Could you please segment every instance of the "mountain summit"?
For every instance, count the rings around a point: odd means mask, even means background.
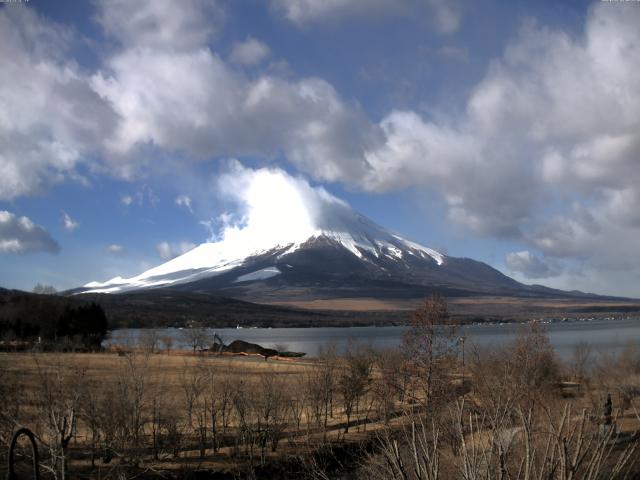
[[[452,296],[477,295],[543,295],[568,294],[543,287],[523,285],[486,264],[471,259],[451,257],[392,233],[364,216],[322,188],[315,188],[303,179],[293,177],[279,170],[248,170],[238,165],[232,175],[220,179],[222,188],[241,205],[242,217],[233,225],[227,217],[219,239],[203,244],[180,256],[131,278],[116,277],[105,282],[91,282],[75,292],[112,293],[159,288],[237,297],[254,301],[271,301],[331,298],[419,298],[434,292]]]
[[[449,262],[445,255],[391,233],[343,204],[342,208],[334,209],[337,215],[324,223],[323,228],[308,231],[301,235],[299,230],[292,230],[289,240],[281,239],[276,243],[269,243],[269,239],[257,239],[247,244],[231,238],[212,243],[204,243],[180,256],[131,278],[116,277],[103,283],[92,282],[84,286],[83,290],[98,293],[115,293],[144,288],[174,286],[197,282],[215,277],[222,277],[233,283],[261,281],[296,270],[303,258],[304,270],[322,272],[326,275],[340,273],[327,268],[339,260],[345,263],[340,270],[349,265],[353,269],[352,274],[362,270],[375,277],[390,278],[395,270],[411,270],[419,266],[439,267]],[[317,257],[321,264],[314,266],[310,256]]]
[[[143,289],[167,287],[183,291],[215,293],[258,300],[285,298],[348,297],[376,296],[381,297],[404,297],[423,296],[433,291],[451,295],[482,294],[532,294],[540,288],[523,285],[485,264],[471,259],[450,257],[390,232],[341,202],[331,207],[331,216],[323,215],[322,227],[308,230],[291,228],[288,240],[280,235],[276,242],[271,238],[254,238],[249,243],[231,236],[217,242],[205,243],[180,256],[131,278],[117,277],[102,283],[91,282],[78,291],[98,293],[117,293]]]

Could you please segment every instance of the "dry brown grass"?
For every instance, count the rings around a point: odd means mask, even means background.
[[[544,317],[573,316],[587,317],[592,316],[607,316],[616,312],[640,311],[640,302],[633,300],[603,300],[599,301],[591,299],[582,300],[576,299],[538,298],[505,297],[495,296],[477,296],[475,297],[453,297],[448,299],[450,313],[456,316],[500,317],[519,318],[542,316]],[[316,310],[368,312],[387,312],[410,311],[415,310],[424,299],[364,298],[328,298],[326,299],[294,300],[279,302],[264,302],[269,304]]]
[[[152,395],[162,395],[166,404],[184,426],[187,421],[184,394],[185,380],[192,372],[208,370],[232,380],[240,380],[249,387],[251,398],[260,395],[260,383],[266,374],[273,374],[283,381],[288,395],[304,394],[303,388],[307,375],[315,366],[314,360],[270,358],[267,362],[260,356],[194,354],[189,351],[172,350],[169,355],[165,352],[152,354],[137,352],[131,357],[112,352],[106,353],[0,353],[0,364],[18,380],[16,386],[22,393],[22,408],[20,422],[36,431],[44,441],[49,441],[41,426],[46,420],[40,415],[34,399],[41,393],[42,372],[50,372],[53,377],[60,371],[65,376],[85,385],[95,385],[107,392],[116,388],[117,383],[127,368],[127,362],[133,358],[144,370],[145,391]],[[342,432],[346,416],[340,411],[336,398],[336,407],[328,422],[326,430],[317,426],[314,418],[308,416],[309,410],[302,414],[301,429],[297,430],[291,419],[277,453],[266,452],[267,459],[271,461],[312,450],[327,441],[339,441],[358,442],[368,435],[363,425],[354,426],[347,436]],[[153,460],[148,453],[144,463],[149,469],[174,470],[188,467],[230,471],[246,466],[246,459],[236,457],[230,445],[223,446],[216,454],[209,448],[205,457],[200,457],[193,434],[190,439],[183,439],[178,460],[169,454],[162,455],[159,461]],[[79,422],[72,446],[77,451],[86,449],[91,436],[87,423]],[[71,464],[75,471],[91,466],[89,460],[76,457]],[[365,428],[370,432],[384,427],[378,420],[371,419]],[[352,415],[352,422],[357,423],[365,414]],[[232,429],[240,428],[235,417],[229,425]],[[97,459],[97,469],[110,467]],[[147,412],[150,407],[150,398],[146,398],[144,407]],[[147,425],[144,431],[149,434]]]
[[[162,385],[168,394],[177,394],[180,387],[180,380],[189,369],[206,367],[221,372],[241,376],[249,381],[258,377],[265,372],[272,372],[288,376],[301,376],[313,364],[309,360],[280,360],[272,358],[266,362],[262,356],[247,355],[227,356],[229,355],[192,354],[188,351],[176,351],[169,354],[163,353],[144,355],[146,363],[145,367],[150,386]],[[35,388],[38,378],[38,369],[52,369],[56,368],[71,369],[83,372],[86,379],[90,381],[99,381],[107,385],[115,381],[117,373],[125,361],[125,358],[115,353],[22,353],[0,352],[0,365],[4,365],[7,370],[14,372],[19,376],[26,395]]]
[[[383,311],[414,310],[419,304],[421,300],[411,300],[395,299],[383,300],[375,298],[340,298],[336,299],[295,300],[280,302],[270,302],[268,304],[316,310],[356,311],[360,312],[375,311]]]
[[[266,374],[274,374],[283,379],[288,388],[303,385],[306,377],[313,369],[317,361],[306,359],[266,360],[258,356],[220,356],[175,350],[168,353],[145,354],[137,351],[136,358],[144,363],[146,387],[150,392],[162,392],[179,415],[185,415],[183,404],[184,377],[199,369],[209,369],[256,386]],[[0,364],[8,371],[17,375],[27,403],[30,396],[38,392],[39,372],[60,369],[70,372],[81,372],[85,382],[98,382],[108,390],[122,374],[127,358],[114,353],[0,353]],[[273,461],[313,450],[314,446],[327,441],[338,442],[362,442],[372,438],[376,433],[389,427],[372,415],[366,425],[355,426],[345,436],[343,427],[346,417],[337,405],[325,432],[315,428],[305,428],[305,424],[315,423],[303,413],[302,428],[298,431],[290,420],[285,437],[276,453],[266,452],[267,461]],[[211,450],[201,459],[193,436],[177,459],[167,453],[155,462],[148,455],[144,463],[148,468],[164,470],[177,470],[187,467],[229,471],[241,468],[246,459],[234,456],[233,446],[225,445],[215,454]],[[584,408],[593,412],[593,398],[597,399],[596,408],[600,408],[602,398],[606,395],[608,386],[597,381],[588,386],[589,390],[580,389],[577,395],[564,398],[556,392],[554,401],[559,405],[570,403],[573,412],[579,412]],[[640,422],[631,409],[618,419],[618,430],[625,432],[635,432],[640,428]],[[74,444],[76,449],[89,439],[86,425],[80,424]],[[401,428],[406,419],[401,416],[390,419],[390,428]],[[483,404],[473,391],[467,394],[467,401],[481,408]],[[75,460],[74,466],[87,468],[89,464],[86,458]],[[638,378],[624,377],[617,382],[637,384]],[[564,390],[576,392],[575,383],[564,382],[569,386]],[[478,441],[483,441],[488,436],[488,432],[479,432]],[[459,376],[454,374],[452,385],[461,384]],[[380,379],[380,371],[374,369],[372,379]],[[364,420],[364,414],[353,416],[353,421]],[[472,372],[468,370],[464,373],[467,379],[471,378]],[[614,393],[614,408],[620,401]],[[98,461],[98,468],[108,468]],[[408,407],[396,403],[397,408]],[[340,363],[344,359],[334,359]],[[640,408],[640,401],[635,404]]]

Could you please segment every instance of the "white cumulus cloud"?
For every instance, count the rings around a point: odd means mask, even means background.
[[[78,222],[72,218],[69,214],[63,211],[62,214],[62,219],[64,228],[69,232],[71,232],[75,231],[78,227],[79,226],[79,222]]]
[[[548,253],[560,250],[556,242],[547,235],[543,241],[538,233],[549,220],[537,210],[552,199],[565,202],[566,220],[581,223],[571,202],[583,204],[596,223],[624,223],[635,239],[640,233],[633,229],[633,199],[637,197],[640,173],[636,163],[640,152],[640,86],[632,73],[640,70],[640,10],[626,4],[614,9],[600,3],[591,9],[582,35],[575,36],[530,24],[525,25],[517,38],[510,43],[503,56],[492,63],[485,76],[472,91],[463,115],[445,121],[430,119],[411,111],[393,111],[380,124],[384,132],[384,146],[366,151],[368,170],[360,184],[374,192],[417,185],[439,191],[447,202],[451,219],[473,230],[488,234],[528,239]],[[594,230],[572,228],[573,232],[594,235]]]
[[[109,244],[105,249],[106,252],[113,255],[119,255],[123,253],[124,252],[124,248],[122,245],[118,244]]]
[[[328,81],[316,77],[296,78],[237,69],[212,47],[220,12],[213,3],[198,0],[145,2],[109,1],[98,2],[97,18],[113,44],[94,71],[86,72],[70,59],[69,49],[76,39],[70,31],[44,19],[29,8],[0,8],[0,177],[0,200],[32,195],[57,182],[79,177],[78,171],[107,172],[130,179],[167,159],[144,152],[175,152],[186,161],[245,155],[268,160],[281,157],[317,181],[339,181],[374,193],[411,187],[441,194],[451,220],[481,234],[516,239],[548,258],[580,259],[586,272],[605,272],[602,278],[615,278],[615,272],[640,272],[636,246],[640,241],[640,218],[635,207],[640,195],[640,82],[635,81],[640,67],[640,10],[635,5],[596,3],[590,8],[582,32],[570,33],[531,22],[525,25],[471,90],[463,112],[433,115],[406,108],[389,111],[374,121],[354,102],[344,98]],[[418,2],[385,0],[271,0],[274,10],[299,25],[343,16],[414,9]],[[443,34],[458,29],[462,18],[460,3],[437,0],[420,2]],[[122,197],[123,205],[138,202],[138,194]]]
[[[543,260],[529,251],[525,250],[526,251],[513,252],[506,254],[506,266],[512,271],[522,273],[525,277],[533,279],[542,278],[547,278],[559,274],[554,269]]]
[[[450,0],[428,0],[427,2],[430,7],[436,28],[442,33],[453,33],[459,29],[462,17],[462,9],[458,2]]]
[[[462,11],[459,0],[399,0],[270,0],[273,10],[298,26],[314,22],[324,22],[346,17],[352,18],[393,13],[427,16],[431,17],[434,27],[441,33],[453,33],[459,28],[462,17]]]
[[[99,4],[98,20],[106,32],[124,45],[140,48],[155,48],[188,49],[202,45],[215,33],[216,26],[222,14],[214,1],[204,0],[157,0],[149,1],[101,0]]]
[[[177,196],[175,200],[175,204],[180,207],[186,208],[189,212],[193,213],[192,204],[192,199],[188,196],[183,194],[178,196]]]
[[[102,138],[110,135],[117,122],[116,115],[107,102],[91,88],[84,74],[75,63],[65,58],[72,39],[67,30],[41,18],[30,8],[14,7],[0,9],[0,118],[0,199],[10,199],[39,192],[49,185],[74,176],[76,165],[85,161],[84,154],[101,150]]]
[[[270,49],[266,44],[252,37],[248,37],[245,41],[235,43],[232,48],[230,57],[233,62],[243,65],[252,66],[259,64],[270,55]]]
[[[309,22],[329,19],[344,15],[369,14],[377,9],[384,10],[395,8],[398,4],[397,0],[272,0],[273,9],[282,14],[289,20],[297,24],[303,24]]]
[[[189,160],[231,155],[252,155],[268,159],[283,154],[300,169],[334,182],[343,176],[354,177],[364,164],[363,149],[373,147],[378,140],[379,128],[370,122],[358,106],[344,100],[328,81],[314,77],[291,80],[272,74],[249,76],[231,66],[208,44],[212,35],[210,2],[197,1],[128,2],[108,0],[98,3],[97,19],[116,43],[93,72],[82,71],[69,57],[69,46],[78,40],[67,30],[25,8],[1,9],[0,18],[0,70],[0,82],[4,85],[0,97],[0,198],[6,199],[35,194],[53,183],[81,177],[78,172],[88,166],[92,172],[109,173],[127,179],[139,178],[161,162],[173,162],[164,155],[148,155],[149,151],[178,151]],[[242,47],[238,45],[238,59],[253,63],[265,56],[265,47],[251,40]],[[324,158],[343,159],[325,163]],[[125,204],[135,198],[122,197]]]
[[[0,253],[15,253],[20,254],[38,252],[58,253],[61,250],[58,244],[43,227],[36,224],[30,219],[24,216],[19,217],[12,213],[4,210],[0,210]]]

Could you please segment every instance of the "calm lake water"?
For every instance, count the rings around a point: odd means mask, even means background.
[[[320,328],[272,328],[210,329],[211,334],[217,333],[227,344],[237,339],[259,344],[265,347],[291,351],[304,352],[309,356],[315,356],[323,347],[334,345],[339,351],[344,349],[350,342],[380,348],[392,348],[400,345],[406,327],[354,327],[348,328],[330,327]],[[582,342],[590,344],[594,354],[605,354],[618,353],[626,346],[632,343],[640,345],[640,318],[625,318],[625,319],[564,322],[549,323],[544,325],[554,349],[560,358],[570,359],[577,344]],[[506,345],[514,338],[519,327],[519,324],[486,324],[460,327],[459,334],[466,337],[466,352],[473,348]],[[112,344],[123,344],[134,345],[139,344],[144,336],[144,330],[136,329],[113,330],[106,342]],[[160,336],[170,336],[173,340],[173,348],[188,348],[184,330],[171,328],[157,330]]]

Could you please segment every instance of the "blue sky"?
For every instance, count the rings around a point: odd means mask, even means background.
[[[210,238],[204,224],[238,208],[218,191],[217,177],[229,171],[231,158],[252,169],[275,168],[328,190],[380,224],[446,254],[480,259],[526,283],[640,297],[640,181],[640,4],[635,2],[409,0],[121,1],[32,1],[0,5],[0,286],[30,290],[38,282],[64,289],[118,275],[131,276]]]

